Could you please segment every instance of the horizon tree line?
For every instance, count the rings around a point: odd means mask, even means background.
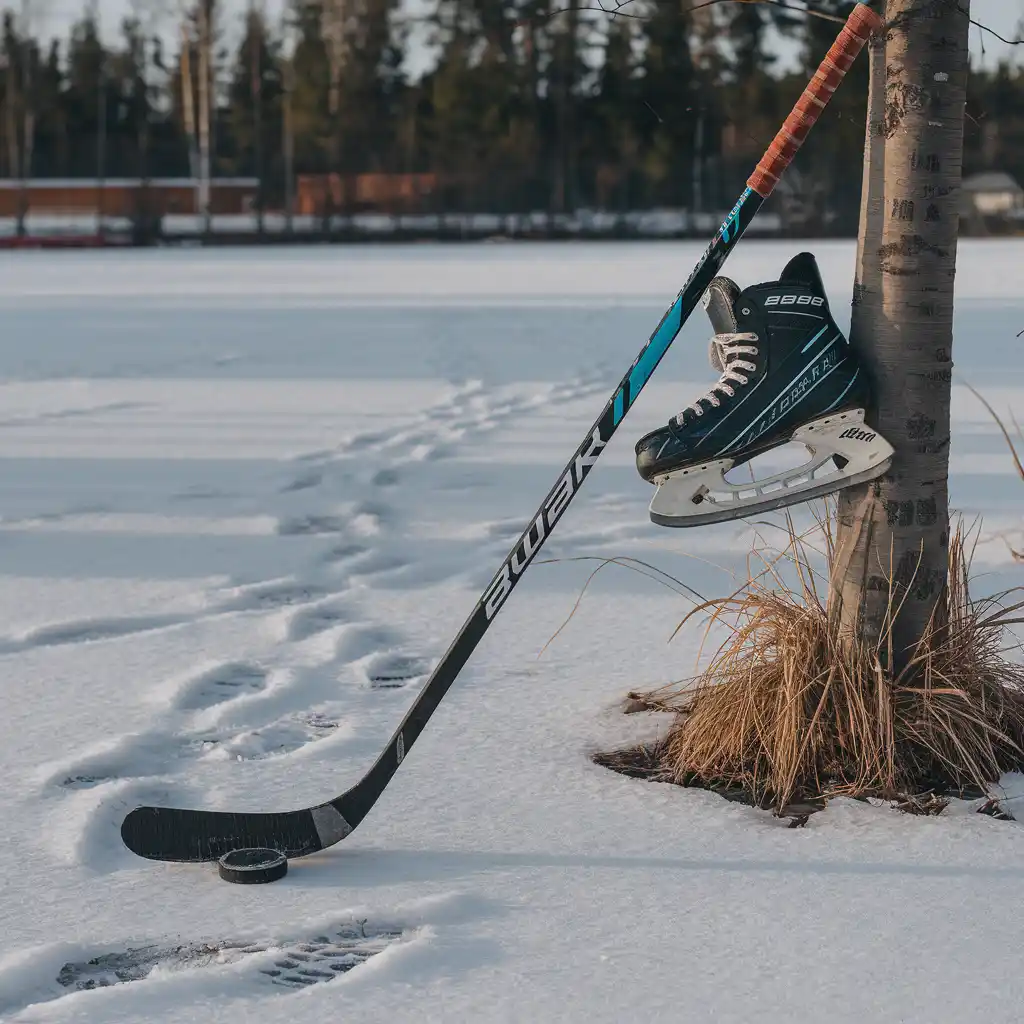
[[[0,48],[0,175],[9,179],[52,178],[256,177],[259,211],[287,206],[298,174],[430,174],[436,176],[435,210],[566,213],[585,208],[628,210],[670,207],[716,212],[734,196],[834,36],[835,23],[767,5],[716,5],[692,11],[691,0],[628,0],[612,15],[580,0],[429,0],[421,16],[402,12],[400,0],[291,0],[282,22],[273,24],[255,3],[231,17],[212,0],[188,5],[171,32],[159,7],[136,5],[112,45],[101,40],[96,6],[85,7],[64,38],[31,33],[28,6],[4,12]],[[852,77],[866,79],[839,93],[776,203],[797,204],[809,230],[852,231],[857,223],[867,70],[858,64]],[[994,69],[974,70],[969,85],[965,172],[998,168],[1024,180],[1024,73],[1005,61]],[[780,35],[798,52],[798,68],[781,71],[775,50]],[[843,17],[851,0],[821,0],[818,9]],[[433,58],[421,75],[409,72],[409,56],[423,58],[426,46]],[[241,21],[234,46],[224,42],[233,19]]]

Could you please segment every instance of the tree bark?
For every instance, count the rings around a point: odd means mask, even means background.
[[[968,0],[888,0],[886,14],[885,91],[880,133],[869,125],[868,182],[871,162],[878,166],[877,143],[884,141],[884,183],[880,205],[869,188],[862,202],[861,245],[851,336],[873,381],[877,409],[873,422],[896,449],[891,471],[878,481],[842,493],[831,603],[850,639],[879,649],[883,664],[894,674],[903,670],[934,614],[943,616],[947,591],[948,523],[948,469],[953,301],[968,64]]]

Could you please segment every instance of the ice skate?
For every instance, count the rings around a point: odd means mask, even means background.
[[[844,335],[832,319],[817,263],[811,253],[802,253],[789,262],[777,282],[754,285],[743,291],[728,277],[715,277],[704,298],[705,307],[715,333],[710,346],[711,365],[722,374],[718,382],[664,427],[641,438],[636,447],[638,472],[657,488],[649,509],[652,521],[663,526],[690,527],[747,517],[819,497],[882,475],[890,466],[894,450],[878,432],[865,424],[864,411],[870,399],[869,383]],[[755,457],[790,442],[804,443],[811,457],[802,465],[759,480],[732,483],[725,474]]]

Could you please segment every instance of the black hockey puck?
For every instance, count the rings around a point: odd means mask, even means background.
[[[221,857],[218,863],[220,877],[227,881],[240,884],[262,884],[279,880],[287,874],[288,862],[285,855],[276,850],[264,848],[246,848],[232,851]]]

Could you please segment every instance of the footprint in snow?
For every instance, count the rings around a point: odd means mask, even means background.
[[[379,577],[406,569],[410,564],[408,560],[399,554],[386,551],[378,551],[367,556],[351,569],[352,577],[368,578]]]
[[[320,485],[323,480],[323,474],[318,471],[311,471],[299,475],[289,483],[282,488],[280,493],[293,493],[311,489]]]
[[[0,1012],[17,1011],[29,1005],[58,1000],[67,995],[120,987],[145,986],[154,973],[166,985],[180,984],[185,994],[195,981],[191,972],[199,969],[223,980],[224,994],[237,994],[239,982],[266,988],[266,994],[288,992],[328,983],[356,968],[404,937],[402,927],[374,925],[364,921],[342,924],[308,936],[281,940],[266,939],[254,941],[228,940],[205,942],[167,942],[127,948],[63,963],[49,982],[25,982],[14,1003],[0,1006]],[[10,979],[14,984],[3,985],[7,990],[17,991],[17,979]]]
[[[431,662],[424,658],[394,653],[372,655],[361,669],[371,689],[394,689],[403,688],[409,683],[427,676],[431,669]]]
[[[527,524],[523,521],[516,519],[506,519],[484,524],[484,533],[489,539],[504,541],[511,541],[521,536]]]
[[[336,663],[349,663],[359,661],[384,649],[392,648],[401,643],[401,637],[390,627],[359,624],[345,630],[337,640],[334,659]]]
[[[330,515],[310,515],[284,519],[279,522],[276,531],[279,536],[315,536],[337,534],[344,533],[348,521],[342,517]]]
[[[388,440],[389,435],[385,430],[354,435],[342,443],[339,447],[342,452],[362,452],[369,448],[382,444]]]
[[[287,636],[290,641],[302,641],[325,632],[351,620],[351,616],[347,609],[334,605],[323,604],[297,610],[293,613],[288,621]]]
[[[0,653],[8,653],[28,649],[88,643],[119,639],[128,636],[182,624],[186,619],[181,616],[166,616],[158,616],[79,620],[45,626],[31,631],[20,638],[0,641]]]
[[[263,691],[267,686],[268,672],[258,665],[242,662],[229,662],[204,671],[184,684],[178,692],[174,704],[178,709],[188,711],[207,709],[239,697]]]
[[[279,718],[249,727],[234,725],[176,734],[153,731],[123,739],[105,750],[83,756],[50,772],[45,784],[71,791],[89,790],[108,783],[152,778],[177,774],[182,762],[208,759],[238,761],[261,760],[292,754],[337,732],[342,723],[339,715],[322,707],[311,711],[291,712]]]
[[[123,737],[102,749],[97,749],[49,771],[45,784],[59,786],[63,789],[72,791],[87,790],[109,783],[134,778],[144,778],[163,774],[178,756],[179,741],[176,737],[163,733],[149,732]]]
[[[330,564],[342,563],[356,559],[368,554],[371,549],[365,545],[357,543],[342,543],[330,550],[323,558],[324,562]]]
[[[264,726],[222,737],[215,735],[195,738],[190,748],[199,756],[223,760],[244,761],[263,760],[292,754],[335,733],[341,725],[341,718],[322,710],[291,715]]]
[[[234,596],[225,603],[224,608],[228,610],[256,611],[273,609],[308,603],[330,595],[330,591],[317,585],[295,581],[270,583],[236,589]]]
[[[372,478],[372,485],[380,487],[389,487],[397,485],[400,481],[400,474],[395,468],[385,468],[376,472]]]

